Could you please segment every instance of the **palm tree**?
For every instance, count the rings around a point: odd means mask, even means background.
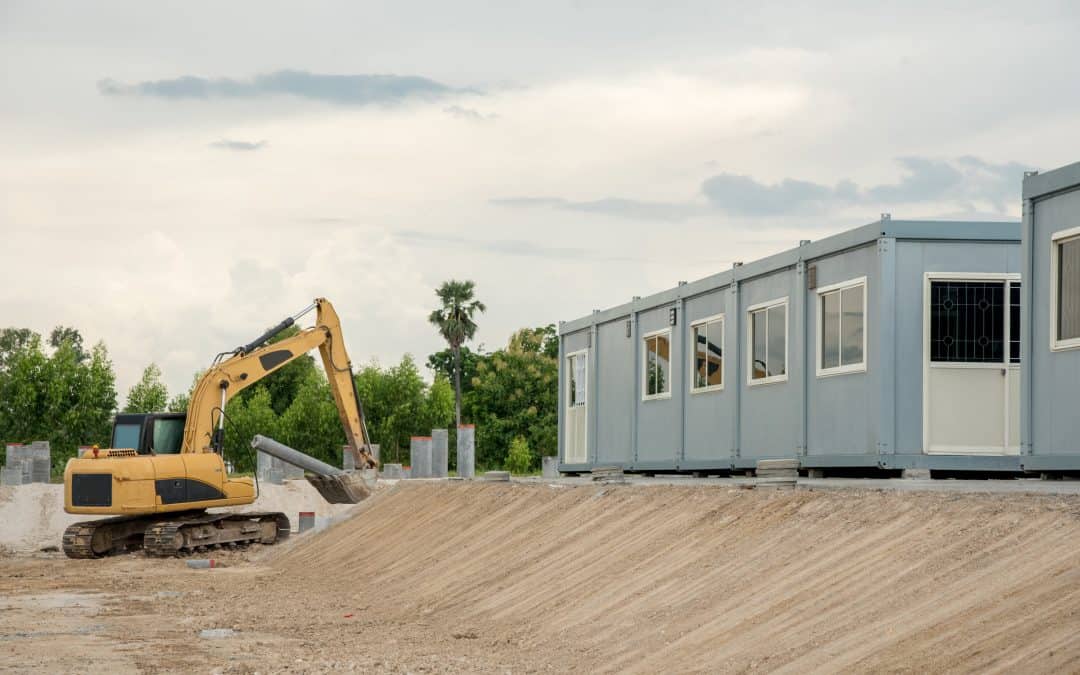
[[[436,327],[451,349],[454,359],[455,411],[457,427],[461,425],[461,347],[463,343],[473,338],[478,327],[473,319],[474,313],[486,311],[485,305],[474,298],[475,285],[473,281],[463,281],[451,280],[445,282],[435,291],[443,306],[433,311],[429,317],[429,322]]]

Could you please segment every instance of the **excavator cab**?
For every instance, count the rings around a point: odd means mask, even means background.
[[[187,416],[183,413],[120,413],[114,419],[111,448],[120,449],[131,449],[142,455],[180,454]]]

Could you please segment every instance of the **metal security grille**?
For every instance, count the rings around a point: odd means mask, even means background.
[[[1005,351],[1005,285],[1000,282],[977,282],[933,281],[931,285],[930,310],[931,317],[930,336],[931,362],[986,363],[1003,363]]]
[[[1010,284],[1010,363],[1020,363],[1021,345],[1021,327],[1020,323],[1021,319],[1020,315],[1021,299],[1021,282],[1013,281]]]

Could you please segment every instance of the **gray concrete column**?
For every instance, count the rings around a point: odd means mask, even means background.
[[[558,456],[542,456],[542,479],[555,479],[559,478],[558,463]]]
[[[432,456],[431,476],[437,478],[444,478],[448,476],[448,429],[432,429]]]
[[[432,474],[432,439],[429,435],[428,437],[411,437],[410,442],[410,478],[429,478]]]
[[[458,476],[465,478],[475,478],[475,425],[460,425],[457,431],[457,470]]]

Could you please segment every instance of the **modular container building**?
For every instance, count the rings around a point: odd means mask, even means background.
[[[1020,308],[1020,223],[897,221],[885,216],[878,222],[799,247],[591,315],[560,324],[560,471],[588,471],[594,466],[620,465],[627,471],[726,471],[753,468],[759,459],[798,458],[802,467],[1019,471]]]
[[[1080,378],[1080,162],[1050,172],[1025,176],[1023,187],[1022,257],[1026,282],[1024,304],[1029,309],[1022,339],[1024,361],[1022,423],[1023,432],[1021,462],[1025,470],[1051,473],[1080,471],[1080,423],[1076,395]]]

